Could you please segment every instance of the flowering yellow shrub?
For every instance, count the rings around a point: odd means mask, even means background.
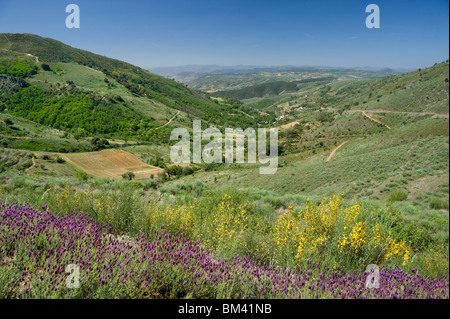
[[[247,224],[248,218],[246,212],[246,204],[242,204],[236,207],[231,204],[231,196],[225,195],[223,198],[221,203],[216,211],[211,213],[206,219],[204,223],[205,230],[198,235],[198,238],[202,238],[207,246],[213,249],[227,249],[236,245],[238,246],[242,244],[241,238],[242,239],[244,232],[247,228]]]
[[[366,225],[362,222],[358,222],[356,226],[354,226],[350,235],[351,243],[351,247],[354,248],[356,254],[359,250],[365,242],[365,238],[364,240],[366,234],[364,230]]]
[[[304,240],[302,236],[301,224],[299,219],[295,215],[292,206],[289,206],[288,211],[280,216],[274,226],[275,240],[279,251],[288,251],[294,247],[299,246],[303,247]]]
[[[184,233],[189,236],[189,235],[193,234],[195,225],[193,213],[194,205],[190,204],[186,206],[182,205],[166,205],[162,207],[155,204],[151,204],[149,208],[149,221],[151,225],[158,226],[164,224],[165,228],[175,232],[180,231],[184,228]]]
[[[95,196],[92,192],[90,186],[84,191],[79,191],[71,190],[70,186],[66,185],[64,189],[52,188],[54,189],[49,190],[45,197],[51,208],[55,212],[63,212],[68,213],[74,211],[79,211],[87,213],[94,213],[100,221],[112,224],[115,222],[116,211],[115,211],[117,206],[109,195],[99,195]]]
[[[193,204],[183,205],[166,203],[162,205],[150,204],[148,214],[142,214],[142,223],[158,229],[163,223],[166,228],[174,232],[182,230],[188,238],[201,239],[206,246],[214,250],[233,252],[240,251],[269,259],[275,258],[301,266],[309,259],[326,262],[335,267],[352,266],[356,263],[381,263],[392,260],[406,265],[410,262],[412,250],[404,241],[396,241],[384,228],[372,218],[367,218],[359,202],[350,207],[344,207],[341,197],[337,196],[328,199],[324,198],[319,205],[308,200],[305,208],[296,213],[292,206],[271,225],[253,216],[247,217],[247,205],[241,202],[235,203],[230,195],[216,198],[208,207],[200,201]],[[90,188],[83,191],[76,191],[67,186],[63,189],[52,189],[47,192],[45,200],[54,212],[62,212],[79,211],[95,215],[96,219],[117,226],[120,222],[135,217],[123,216],[134,209],[126,203],[128,197],[123,199],[125,203],[123,207],[115,194],[93,193]],[[250,231],[254,236],[243,236]]]
[[[294,253],[299,263],[318,253],[321,249],[329,240],[335,236],[336,226],[343,213],[341,207],[342,201],[338,196],[334,196],[329,202],[324,198],[322,202],[318,206],[308,200],[305,209],[296,214],[290,206],[288,211],[279,217],[274,226],[274,240],[281,255],[285,257]],[[347,217],[353,219],[357,212],[351,209],[352,216]]]
[[[411,250],[406,244],[404,241],[397,242],[389,236],[387,239],[387,252],[384,259],[388,259],[393,256],[400,257],[404,258],[403,259],[402,265],[406,265],[408,263],[411,252]]]
[[[336,267],[336,260],[343,260],[360,259],[355,256],[366,256],[369,260],[375,253],[381,257],[376,261],[382,262],[394,258],[402,258],[402,264],[406,265],[409,261],[411,250],[404,242],[397,242],[391,238],[390,233],[383,232],[379,224],[371,225],[369,219],[365,220],[361,214],[361,204],[357,203],[349,208],[342,207],[342,199],[338,196],[334,196],[328,200],[324,198],[318,206],[308,200],[306,207],[296,214],[291,207],[276,220],[273,230],[273,238],[280,258],[292,257],[299,266],[308,258],[313,259],[334,258],[334,267]]]

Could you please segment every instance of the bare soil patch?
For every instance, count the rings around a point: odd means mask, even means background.
[[[98,177],[104,177],[114,179],[122,179],[122,175],[127,172],[133,172],[135,175],[135,179],[139,180],[150,179],[152,174],[156,179],[158,174],[164,171],[163,169],[146,164],[134,155],[126,151],[113,149],[115,150],[105,150],[97,152],[83,153],[58,154],[68,162],[73,165],[91,175]]]

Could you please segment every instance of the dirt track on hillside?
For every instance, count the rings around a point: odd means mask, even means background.
[[[342,143],[333,150],[329,155],[326,160],[326,162],[330,161],[331,159],[334,155],[337,150],[345,144],[349,142],[350,141],[346,141]]]
[[[179,109],[166,123],[156,128],[157,129],[159,129],[171,123],[176,116],[180,114],[180,113]]]
[[[35,157],[37,157],[37,154],[35,153],[33,153],[33,157],[31,158],[32,162],[32,165],[26,169],[25,168],[25,172],[28,172],[29,171],[36,166]]]
[[[391,129],[391,127],[377,119],[372,115],[363,111],[362,114],[371,120],[378,123],[383,125],[389,129],[390,131]]]

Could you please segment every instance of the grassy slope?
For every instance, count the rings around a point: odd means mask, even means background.
[[[245,165],[237,169],[226,168],[222,171],[205,172],[193,177],[184,177],[187,181],[198,178],[214,185],[230,185],[234,187],[256,187],[273,191],[281,194],[288,193],[326,196],[338,192],[345,192],[350,198],[372,198],[385,200],[395,189],[404,189],[408,191],[411,200],[423,197],[436,196],[448,201],[448,193],[439,191],[448,184],[449,117],[414,114],[376,113],[376,118],[390,126],[392,130],[365,117],[358,109],[375,109],[374,103],[383,104],[383,109],[388,110],[422,112],[434,111],[448,114],[448,64],[442,63],[427,69],[380,79],[338,81],[331,83],[327,93],[321,88],[314,90],[304,98],[312,105],[323,103],[325,110],[332,114],[332,119],[322,123],[315,120],[321,111],[313,108],[307,108],[290,119],[299,121],[304,130],[299,137],[288,134],[281,134],[280,143],[290,148],[285,156],[281,157],[280,161],[283,165],[274,176],[260,175],[257,167]],[[345,141],[349,142],[338,150],[330,162],[323,161],[336,146]],[[372,100],[362,106],[354,106],[354,101],[368,99],[370,92]],[[407,95],[412,96],[408,99],[401,100]],[[354,108],[346,111],[350,104]]]
[[[317,109],[324,107],[339,110],[339,109],[374,110],[379,109],[416,112],[431,112],[448,114],[449,72],[449,65],[447,61],[428,68],[408,73],[379,78],[369,78],[355,79],[342,78],[329,83],[325,82],[299,83],[297,92],[290,91],[259,97],[246,98],[242,93],[249,93],[251,88],[215,93],[242,98],[244,103],[258,109],[273,110],[281,115],[301,106],[310,109]]]
[[[388,77],[380,79],[372,79],[357,81],[350,81],[334,82],[329,85],[329,90],[325,92],[318,91],[309,99],[312,104],[327,102],[325,106],[340,109],[345,108],[373,110],[378,109],[417,112],[432,112],[448,114],[449,110],[448,102],[449,86],[449,65],[447,61],[422,70]]]
[[[55,72],[40,72],[32,77],[29,81],[43,88],[47,88],[58,83],[66,83],[68,80],[74,82],[76,86],[95,92],[103,96],[119,96],[126,101],[137,111],[147,116],[155,119],[155,127],[164,124],[167,120],[175,111],[160,103],[152,101],[142,97],[135,96],[113,78],[91,68],[74,63],[64,63],[56,62],[49,64],[52,70],[58,70]],[[104,78],[108,80],[109,84],[104,81]]]
[[[214,178],[225,174],[227,178],[218,179],[217,185],[226,184],[235,187],[255,187],[274,191],[278,193],[306,194],[327,196],[337,192],[344,192],[351,198],[372,197],[376,196],[385,200],[392,190],[399,188],[413,189],[416,179],[424,177],[433,177],[427,184],[433,184],[433,180],[448,176],[448,137],[442,136],[432,136],[425,139],[408,142],[399,140],[400,138],[384,135],[373,139],[363,140],[355,140],[342,147],[328,163],[324,161],[330,152],[323,152],[299,161],[295,161],[295,155],[289,156],[288,165],[279,169],[274,176],[260,175],[258,168],[249,168],[233,169],[217,172],[205,172],[192,177],[185,177],[186,181],[197,179],[210,183],[214,183]],[[389,140],[393,145],[369,151],[374,144],[380,143],[383,138]],[[385,184],[388,179],[392,183]],[[433,152],[432,158],[428,155]],[[428,187],[424,185],[423,191]]]

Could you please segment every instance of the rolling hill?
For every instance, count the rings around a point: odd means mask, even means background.
[[[232,98],[236,99],[241,100],[249,99],[257,97],[264,97],[273,95],[277,95],[281,94],[285,92],[296,92],[306,84],[314,83],[316,85],[322,85],[327,84],[335,79],[334,77],[320,77],[316,78],[304,79],[290,82],[284,81],[277,81],[271,82],[255,85],[241,89],[236,90],[220,91],[212,93],[215,96]]]
[[[251,99],[250,107],[261,105],[260,111],[272,110],[279,115],[286,115],[275,124],[280,127],[279,139],[280,167],[274,176],[263,176],[258,173],[258,167],[249,164],[229,166],[223,165],[211,171],[205,171],[192,176],[183,177],[179,182],[192,182],[199,179],[208,184],[219,186],[227,185],[236,188],[260,188],[280,194],[298,194],[316,196],[329,196],[338,189],[351,199],[361,198],[385,200],[397,189],[406,190],[409,202],[418,198],[426,202],[437,196],[448,202],[448,190],[449,118],[449,65],[447,61],[421,70],[381,78],[367,79],[337,80],[293,92]],[[249,88],[234,91],[237,96]],[[264,101],[272,101],[264,107]]]
[[[222,125],[255,124],[251,116],[242,116],[242,111],[246,111],[242,104],[214,103],[207,94],[188,89],[185,85],[152,73],[127,63],[71,47],[58,41],[29,34],[0,34],[0,84],[1,90],[0,103],[9,114],[30,119],[44,125],[74,133],[93,135],[98,134],[108,137],[130,137],[148,141],[160,141],[167,137],[168,130],[154,130],[169,121],[177,112],[181,112],[174,124],[189,127],[193,118],[199,118],[211,124]]]

